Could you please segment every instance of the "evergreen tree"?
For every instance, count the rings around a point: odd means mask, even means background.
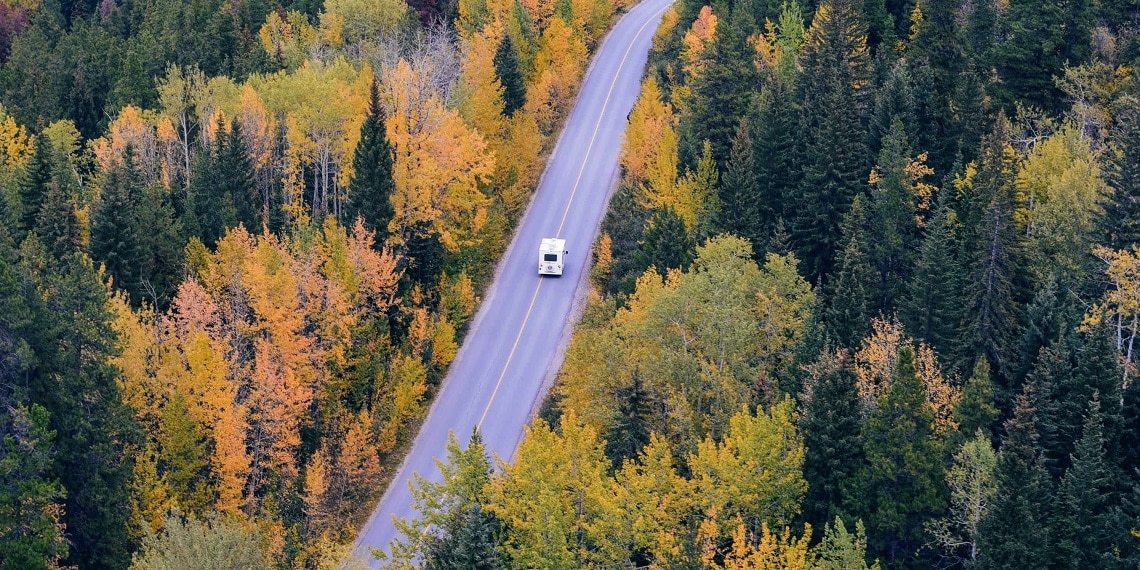
[[[1094,396],[1088,407],[1081,438],[1075,447],[1072,464],[1062,479],[1054,501],[1054,514],[1050,529],[1055,539],[1050,542],[1049,554],[1052,568],[1061,569],[1105,568],[1111,566],[1114,557],[1112,550],[1115,526],[1111,510],[1114,500],[1112,473],[1106,462],[1105,440],[1100,413],[1100,399]]]
[[[0,389],[0,493],[0,569],[57,568],[59,560],[67,555],[68,545],[60,525],[58,503],[63,500],[64,490],[58,481],[50,477],[53,458],[53,434],[49,429],[48,413],[42,406],[34,405],[30,408],[16,402]]]
[[[405,257],[407,265],[404,275],[414,283],[420,284],[425,290],[429,290],[435,285],[442,270],[443,257],[445,252],[440,235],[429,223],[420,223],[408,228],[408,234],[405,240]]]
[[[754,245],[754,253],[759,254],[764,250],[761,246],[768,236],[768,232],[760,225],[762,216],[758,210],[772,208],[763,202],[764,197],[760,193],[760,185],[756,172],[751,136],[747,119],[739,124],[720,183],[717,188],[720,204],[717,225],[720,230],[738,235],[747,239]]]
[[[640,371],[635,368],[631,385],[627,388],[619,389],[616,395],[618,399],[617,414],[606,434],[606,455],[616,467],[620,467],[625,461],[636,458],[650,438],[649,428],[650,408],[649,395],[642,382]]]
[[[963,220],[968,246],[968,310],[965,331],[967,353],[962,356],[963,362],[977,355],[984,355],[991,363],[991,371],[999,380],[999,386],[1006,391],[998,396],[1006,400],[1015,389],[1008,381],[1014,364],[1010,355],[1010,345],[1017,327],[1015,278],[1019,269],[1021,238],[1014,224],[1015,202],[1013,155],[1007,144],[1007,123],[999,117],[998,125],[985,142],[974,183],[973,193],[965,199]]]
[[[107,308],[107,290],[89,259],[76,252],[57,263],[50,262],[38,243],[25,243],[20,266],[25,278],[37,285],[32,297],[35,326],[29,330],[28,343],[37,356],[37,365],[29,373],[28,392],[32,402],[43,406],[49,413],[49,428],[56,433],[56,459],[49,475],[62,483],[67,492],[63,516],[71,546],[66,564],[81,564],[87,568],[125,568],[130,560],[130,546],[127,531],[129,483],[133,465],[127,450],[138,444],[141,435],[132,413],[120,398],[117,369],[107,361],[116,354],[116,337]]]
[[[225,130],[223,119],[219,118],[214,142],[207,151],[198,153],[194,158],[190,185],[188,191],[188,214],[192,214],[193,222],[183,222],[186,227],[197,227],[197,235],[208,247],[213,248],[225,234],[227,229],[237,226],[237,217],[229,182],[226,178],[229,174],[223,161],[226,156],[228,139],[223,134]]]
[[[668,206],[655,211],[652,217],[646,224],[638,247],[634,254],[642,271],[652,266],[664,276],[669,269],[687,269],[693,258],[695,246],[686,229],[683,219]]]
[[[173,206],[170,202],[170,194],[160,187],[151,187],[146,190],[137,212],[139,228],[146,228],[140,235],[140,250],[142,258],[139,268],[141,295],[159,309],[164,309],[172,298],[183,276],[184,246],[183,229],[174,212]]]
[[[41,135],[35,139],[35,151],[26,166],[23,175],[19,181],[18,188],[20,200],[20,230],[25,233],[35,228],[41,207],[45,200],[53,179],[53,163],[51,143],[47,136]]]
[[[1133,97],[1127,97],[1122,100],[1123,108],[1112,130],[1114,147],[1108,169],[1109,181],[1115,190],[1114,194],[1106,207],[1103,219],[1107,245],[1115,249],[1125,249],[1140,242],[1140,101]]]
[[[983,358],[978,358],[972,373],[962,388],[961,397],[954,409],[954,417],[958,424],[959,434],[964,437],[968,437],[980,429],[990,434],[999,416],[999,412],[995,404],[993,388],[990,378],[988,362]]]
[[[261,230],[259,195],[256,187],[254,169],[241,129],[240,122],[234,120],[231,124],[224,147],[219,149],[218,167],[221,174],[220,179],[226,183],[228,192],[232,199],[237,222],[243,224],[250,233],[257,233]],[[219,131],[218,138],[223,135]]]
[[[783,219],[793,219],[798,202],[799,174],[796,159],[796,119],[798,112],[795,103],[795,93],[787,81],[777,76],[768,80],[756,101],[755,129],[749,128],[753,141],[752,150],[759,193],[756,198],[757,223],[764,236],[771,236]]]
[[[80,223],[70,197],[57,181],[49,183],[49,188],[43,204],[40,210],[35,228],[41,240],[52,254],[57,258],[61,258],[81,248],[82,241]]]
[[[806,394],[801,398],[806,404],[800,420],[800,427],[806,449],[803,468],[804,477],[808,483],[808,490],[804,500],[804,513],[807,520],[817,526],[826,523],[840,514],[845,501],[843,490],[862,461],[863,455],[859,432],[862,424],[860,403],[856,387],[856,379],[846,352],[835,354],[825,353],[818,362],[809,367],[810,398]]]
[[[395,213],[390,198],[396,187],[393,177],[393,150],[387,136],[383,109],[380,105],[378,84],[374,81],[371,87],[368,113],[361,128],[361,134],[353,158],[353,175],[348,187],[348,200],[345,219],[350,225],[358,216],[362,217],[366,227],[376,233],[375,247],[382,247],[389,234],[388,226]]]
[[[499,523],[494,514],[484,510],[479,503],[474,503],[464,511],[457,514],[440,535],[430,537],[425,547],[424,570],[496,570],[503,567],[497,548],[498,542]]]
[[[728,158],[734,134],[751,101],[752,90],[758,81],[758,73],[753,61],[754,50],[748,41],[747,34],[733,18],[720,19],[710,46],[706,50],[707,63],[705,68],[690,80],[691,92],[689,124],[691,135],[687,142],[695,148],[702,140],[711,143],[713,157],[717,165],[724,165]]]
[[[963,319],[962,276],[955,253],[959,249],[955,234],[955,214],[941,200],[926,228],[926,234],[920,245],[905,297],[900,304],[900,316],[910,334],[929,345],[945,362],[954,354],[953,350],[960,335],[960,327]]]
[[[1140,383],[1132,379],[1122,393],[1122,421],[1120,442],[1135,442],[1140,441]],[[1122,472],[1127,475],[1140,474],[1140,446],[1132,445],[1122,445],[1119,464]]]
[[[143,289],[140,268],[147,253],[142,248],[143,232],[153,231],[152,228],[139,228],[138,210],[143,199],[143,182],[136,166],[133,150],[128,147],[122,163],[112,166],[104,175],[101,185],[100,200],[95,204],[91,222],[91,254],[94,259],[105,266],[107,272],[113,279],[114,285],[128,292],[135,303],[141,300]]]
[[[1027,385],[1026,389],[1017,399],[1014,415],[1005,425],[1006,437],[998,457],[997,475],[998,489],[989,508],[979,524],[978,534],[979,568],[986,570],[1037,568],[1047,567],[1048,557],[1043,545],[1049,544],[1050,537],[1044,507],[1048,502],[1049,490],[1049,477],[1045,469],[1036,431],[1035,395],[1031,386]]]
[[[866,104],[863,86],[869,82],[869,68],[865,29],[858,3],[853,0],[834,0],[821,6],[815,17],[804,48],[802,81],[800,85],[801,112],[797,150],[800,178],[800,187],[793,227],[793,239],[809,280],[813,281],[830,272],[841,236],[840,223],[854,196],[864,190],[868,172],[863,121]]]
[[[845,217],[843,232],[844,238],[839,255],[839,267],[829,286],[828,303],[824,315],[829,334],[842,347],[854,349],[870,331],[871,304],[869,288],[875,276],[868,259],[865,233],[866,217],[863,199],[860,194],[855,199],[850,210]]]
[[[1061,100],[1061,94],[1053,79],[1063,75],[1063,67],[1083,64],[1091,54],[1090,36],[1093,24],[1093,13],[1088,0],[1069,0],[1062,2],[1043,0],[1013,0],[1008,3],[1003,29],[1006,33],[1003,41],[996,45],[991,59],[1001,80],[996,86],[995,95],[1009,107],[1018,102],[1049,111],[1058,111]]]
[[[874,177],[878,179],[872,189],[868,220],[868,244],[870,261],[877,274],[872,304],[873,312],[891,313],[903,291],[910,269],[910,255],[917,237],[915,196],[908,173],[911,152],[902,121],[897,115],[892,118],[889,131],[884,139]]]
[[[925,520],[941,512],[947,504],[944,468],[942,462],[943,446],[934,433],[934,411],[926,400],[922,382],[916,371],[913,349],[906,345],[899,350],[894,381],[886,394],[880,399],[861,433],[865,457],[846,495],[853,509],[869,526],[872,547],[891,565],[909,564],[914,554],[923,543],[922,527]]]
[[[519,59],[512,37],[510,33],[504,33],[493,59],[493,67],[503,89],[503,114],[509,117],[525,105],[526,89],[524,78],[520,70]]]

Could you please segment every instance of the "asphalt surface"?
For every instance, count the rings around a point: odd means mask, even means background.
[[[673,0],[643,0],[619,20],[598,50],[537,190],[500,265],[468,333],[403,464],[358,537],[354,553],[359,557],[367,556],[367,547],[389,550],[390,541],[397,536],[392,517],[412,518],[409,484],[413,471],[437,482],[441,476],[433,458],[445,458],[448,433],[453,430],[464,447],[474,426],[478,425],[488,451],[503,458],[512,457],[546,387],[544,383],[559,367],[579,307],[586,292],[584,273],[590,260],[590,251],[616,177],[620,149],[628,114],[637,99],[651,41],[661,16]],[[568,253],[562,277],[538,276],[538,245],[546,237],[565,238]]]

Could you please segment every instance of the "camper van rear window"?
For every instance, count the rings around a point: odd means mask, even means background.
[[[545,255],[544,253],[543,260],[546,262],[555,262],[559,259],[558,258],[557,254],[546,253]]]

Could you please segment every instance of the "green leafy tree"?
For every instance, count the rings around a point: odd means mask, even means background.
[[[854,533],[849,532],[841,517],[836,516],[833,521],[826,524],[822,540],[815,552],[816,559],[811,568],[821,570],[879,570],[880,566],[878,560],[869,566],[866,562],[866,553],[868,542],[862,521],[857,521]]]
[[[890,565],[911,564],[915,552],[923,543],[922,524],[946,507],[945,472],[942,462],[943,445],[934,432],[934,411],[926,400],[922,381],[917,374],[913,349],[905,345],[899,351],[894,380],[886,394],[881,397],[862,431],[863,447],[865,458],[846,493],[852,509],[868,522],[873,547]]]
[[[202,570],[224,568],[241,568],[251,570],[271,569],[262,547],[264,539],[256,526],[243,524],[214,513],[200,519],[172,513],[164,517],[163,529],[159,534],[146,537],[141,548],[133,559],[130,570]]]
[[[48,413],[42,406],[34,405],[29,408],[15,402],[5,394],[0,394],[0,459],[0,560],[0,568],[12,570],[55,567],[68,553],[68,543],[60,524],[61,505],[65,492],[59,481],[50,478],[53,456],[53,434],[48,427]]]
[[[361,129],[361,135],[353,157],[353,175],[348,187],[348,199],[345,211],[349,225],[357,216],[362,217],[367,228],[377,232],[376,241],[377,247],[382,246],[389,233],[388,225],[395,213],[390,197],[395,190],[393,174],[393,149],[387,137],[384,114],[379,101],[379,85],[374,81],[370,90],[369,110]]]
[[[985,515],[997,491],[996,471],[997,467],[997,456],[993,448],[988,432],[979,429],[974,434],[973,438],[967,441],[955,453],[946,480],[950,493],[949,511],[947,515],[927,522],[926,529],[940,549],[944,561],[956,565],[970,564],[978,559],[977,537],[980,521]]]

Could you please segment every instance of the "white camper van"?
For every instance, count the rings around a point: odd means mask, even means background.
[[[564,264],[564,255],[568,253],[565,249],[565,240],[556,238],[544,238],[541,242],[539,250],[539,275],[562,275]]]

